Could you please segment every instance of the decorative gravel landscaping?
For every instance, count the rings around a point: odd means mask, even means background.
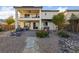
[[[63,53],[79,53],[79,36],[77,34],[69,33],[70,37],[68,38],[61,38],[59,41],[60,52]]]

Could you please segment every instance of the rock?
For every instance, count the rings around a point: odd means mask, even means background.
[[[73,35],[66,39],[65,38],[61,38],[59,41],[60,49],[62,52],[67,53],[72,52],[70,53],[79,52],[79,39],[78,35],[74,35],[73,33]]]

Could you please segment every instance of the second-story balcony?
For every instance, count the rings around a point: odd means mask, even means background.
[[[40,18],[40,16],[25,16],[23,17],[19,17],[22,18]]]
[[[17,18],[20,20],[40,20],[40,16],[22,16],[24,17],[21,16]]]

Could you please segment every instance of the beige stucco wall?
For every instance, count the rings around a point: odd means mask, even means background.
[[[53,16],[59,13],[57,12],[42,12],[41,14],[41,18],[44,19],[52,19]],[[45,16],[45,14],[46,14],[46,15]]]
[[[56,25],[54,23],[50,22],[48,22],[48,27],[49,25],[50,30],[56,30]]]
[[[60,12],[53,12],[55,11],[49,12],[50,11],[46,12],[43,12],[41,13],[42,17],[40,18],[45,19],[52,19],[53,16],[59,13]],[[65,16],[67,20],[71,18],[70,17],[72,13],[78,16],[79,16],[79,11],[66,11],[66,16]],[[46,14],[46,15],[45,16],[45,14]]]
[[[24,22],[23,21],[19,21],[18,23],[22,29],[23,27],[24,29]]]
[[[56,25],[53,23],[48,21],[48,26],[50,30],[56,30]],[[44,27],[44,22],[42,20],[42,30]]]

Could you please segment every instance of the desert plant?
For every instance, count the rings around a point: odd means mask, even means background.
[[[40,38],[44,38],[48,36],[49,33],[47,31],[41,30],[36,32],[36,36]]]
[[[70,37],[66,32],[62,31],[58,32],[58,35],[61,37],[67,38]]]
[[[4,31],[1,27],[0,29],[0,32]]]

